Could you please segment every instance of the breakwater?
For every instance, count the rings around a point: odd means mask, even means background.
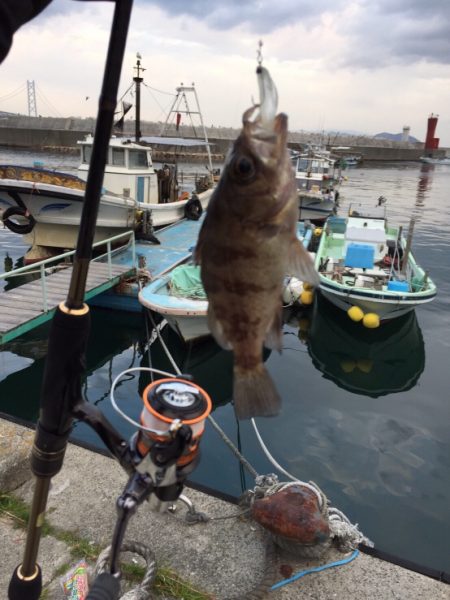
[[[61,152],[76,154],[78,152],[77,141],[93,131],[93,127],[89,128],[80,128],[71,119],[63,120],[59,123],[32,123],[27,119],[21,120],[15,117],[15,120],[8,119],[0,124],[0,147],[30,149],[42,151]],[[385,145],[377,139],[364,138],[364,140],[355,140],[354,144],[347,142],[348,154],[359,154],[364,161],[418,161],[424,151],[423,144],[416,144],[386,141]],[[211,147],[213,162],[221,162],[237,134],[230,131],[227,137],[208,136]],[[154,158],[158,161],[172,160],[175,155],[181,160],[185,157],[192,161],[202,161],[206,158],[204,153],[181,152],[174,147],[167,147],[163,150],[154,149]],[[300,149],[308,139],[293,141],[302,135],[293,133],[289,145],[294,149]],[[147,132],[143,127],[143,135],[154,135],[154,132]],[[434,154],[445,154],[445,150],[441,149]]]

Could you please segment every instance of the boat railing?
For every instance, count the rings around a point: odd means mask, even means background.
[[[43,312],[47,312],[53,307],[49,307],[46,277],[57,270],[72,266],[70,258],[74,256],[76,250],[72,250],[43,260],[9,271],[0,274],[0,280],[5,280],[16,277],[26,275],[38,275],[41,282]],[[106,252],[92,259],[93,262],[107,259],[108,271],[108,277],[112,278],[112,273],[113,257],[117,251],[126,247],[131,247],[132,259],[132,264],[135,265],[136,257],[135,237],[133,229],[111,237],[94,243],[92,248],[95,248],[106,245]],[[121,240],[125,240],[121,248],[117,248],[117,244]]]

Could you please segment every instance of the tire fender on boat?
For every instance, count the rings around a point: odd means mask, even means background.
[[[33,229],[36,222],[34,218],[28,211],[25,207],[10,207],[4,211],[2,216],[2,220],[5,226],[13,232],[19,234],[24,235],[30,233]],[[10,218],[14,216],[19,216],[28,220],[28,222],[24,224],[20,224],[15,222]]]
[[[198,220],[203,212],[203,208],[200,201],[198,197],[194,192],[191,197],[187,202],[185,206],[185,218],[192,220]]]

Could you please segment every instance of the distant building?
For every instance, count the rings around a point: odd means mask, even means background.
[[[408,142],[409,140],[410,130],[410,126],[404,126],[403,129],[401,142]]]

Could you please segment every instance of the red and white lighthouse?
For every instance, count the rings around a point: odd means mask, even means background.
[[[428,120],[427,132],[426,136],[425,145],[425,150],[430,151],[438,149],[439,145],[439,138],[434,137],[437,124],[438,120],[438,115],[431,114]]]

